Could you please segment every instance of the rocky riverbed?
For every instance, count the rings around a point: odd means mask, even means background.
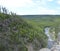
[[[46,36],[47,34],[48,40],[48,47],[47,48],[43,48],[38,51],[60,51],[60,33],[59,31],[56,43],[51,37],[49,33],[50,28],[46,28],[45,31]]]
[[[38,51],[60,51],[60,44],[57,44],[53,45],[53,47],[51,49],[47,48],[43,48]]]

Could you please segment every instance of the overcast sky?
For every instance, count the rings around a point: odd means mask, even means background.
[[[5,7],[9,10],[17,13],[17,14],[24,15],[30,15],[33,14],[31,15],[40,14],[38,15],[43,14],[60,14],[60,0],[0,0],[0,5],[1,5]]]

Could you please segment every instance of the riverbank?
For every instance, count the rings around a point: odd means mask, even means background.
[[[60,44],[57,44],[53,45],[53,47],[51,49],[47,48],[43,48],[38,51],[60,51]]]

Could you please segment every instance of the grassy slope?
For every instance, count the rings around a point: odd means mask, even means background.
[[[12,51],[16,50],[16,47],[18,51],[20,50],[23,51],[27,51],[27,49],[26,45],[29,45],[27,44],[32,43],[33,44],[35,49],[41,48],[46,46],[47,38],[45,34],[43,33],[43,29],[42,28],[38,29],[38,27],[33,25],[28,22],[30,21],[25,21],[25,20],[16,15],[12,15],[4,14],[0,13],[0,51],[9,51],[7,50]],[[38,41],[36,42],[35,39],[36,40]],[[36,43],[39,42],[39,43],[40,44]],[[35,29],[35,27],[36,27],[36,28]],[[43,37],[43,38],[42,39],[42,37]]]

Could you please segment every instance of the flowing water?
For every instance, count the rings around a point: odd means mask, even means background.
[[[48,41],[47,48],[43,49],[45,48],[40,49],[40,51],[60,51],[60,32],[58,32],[58,34],[56,35],[58,35],[57,39],[57,43],[52,37],[52,35],[50,31],[51,30],[50,27],[46,27],[45,30],[45,34],[47,35],[48,39]],[[50,50],[47,50],[48,49]]]
[[[54,46],[54,41],[51,37],[49,33],[50,33],[49,30],[50,32],[50,28],[48,27],[46,28],[45,29],[45,34],[46,34],[48,38],[48,42],[47,46],[48,48],[52,48],[53,44]]]

